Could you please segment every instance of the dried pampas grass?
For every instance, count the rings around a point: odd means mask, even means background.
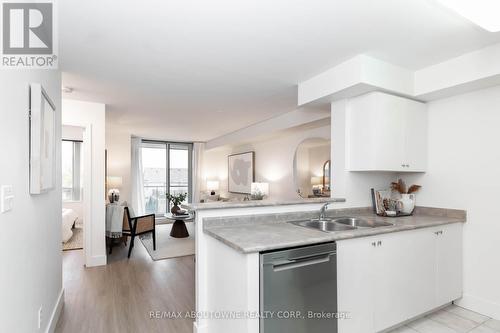
[[[401,179],[399,179],[398,182],[392,182],[391,185],[391,189],[400,193],[401,194],[410,194],[415,193],[420,190],[421,186],[419,185],[413,185],[408,188],[408,191],[407,188],[406,183]]]

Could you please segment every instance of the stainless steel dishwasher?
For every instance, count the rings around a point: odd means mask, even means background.
[[[336,243],[323,244],[265,253],[260,254],[260,309],[261,313],[260,326],[260,333],[337,333],[337,321],[336,317],[337,309]]]

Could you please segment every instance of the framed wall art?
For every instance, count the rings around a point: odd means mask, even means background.
[[[56,140],[56,109],[54,104],[41,85],[37,83],[30,84],[30,152],[30,194],[41,194],[49,191],[55,188]]]
[[[233,154],[228,156],[228,191],[232,193],[251,194],[251,185],[254,180],[254,152],[244,152],[246,153]]]

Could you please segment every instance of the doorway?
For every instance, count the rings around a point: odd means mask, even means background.
[[[84,175],[83,164],[84,128],[76,126],[62,125],[61,160],[62,186],[62,251],[84,250],[84,230],[85,226],[84,211],[84,200],[85,200],[83,188]]]

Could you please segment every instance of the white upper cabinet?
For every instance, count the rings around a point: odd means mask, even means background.
[[[380,92],[373,92],[349,100],[346,121],[346,139],[348,158],[348,171],[386,171],[409,172],[425,172],[427,163],[427,108],[425,104],[404,98],[395,96]]]

